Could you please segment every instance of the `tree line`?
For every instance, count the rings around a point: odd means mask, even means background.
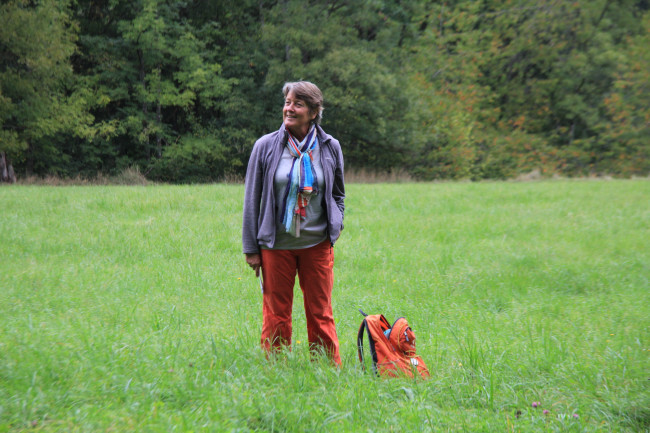
[[[404,171],[421,180],[506,178],[532,171],[573,176],[604,174],[621,176],[646,175],[650,172],[650,0],[601,0],[569,2],[558,0],[460,0],[456,2],[424,0],[242,0],[235,2],[201,0],[8,0],[0,6],[0,177],[53,175],[67,177],[112,174],[137,166],[149,179],[170,182],[207,182],[242,176],[255,139],[281,126],[282,83],[300,79],[316,82],[325,95],[324,128],[342,142],[347,167],[381,172]]]

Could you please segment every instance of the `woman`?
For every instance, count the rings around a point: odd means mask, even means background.
[[[263,323],[261,341],[262,347],[267,351],[291,345],[293,288],[297,272],[303,293],[309,343],[312,349],[322,348],[337,365],[341,365],[338,341],[332,311],[333,267],[334,263],[333,246],[343,228],[344,196],[343,158],[339,142],[324,132],[320,125],[323,108],[323,96],[317,86],[308,81],[286,83],[283,88],[284,97],[283,123],[279,130],[261,137],[254,145],[247,168],[243,220],[243,250],[248,264],[259,277],[260,268],[263,275]]]

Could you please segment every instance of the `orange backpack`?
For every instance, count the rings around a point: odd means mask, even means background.
[[[375,373],[381,376],[395,377],[402,376],[414,377],[416,373],[423,378],[428,378],[430,374],[422,358],[416,355],[415,336],[407,321],[404,317],[398,318],[391,327],[384,315],[368,315],[361,310],[358,311],[365,317],[360,327],[357,338],[359,359],[365,369],[363,342],[364,330],[367,331],[369,346]]]

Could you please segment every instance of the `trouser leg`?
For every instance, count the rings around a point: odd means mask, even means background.
[[[323,347],[327,353],[337,365],[342,365],[339,353],[339,344],[333,317],[332,302],[334,253],[328,240],[313,247],[297,251],[298,259],[298,274],[301,288],[303,292],[304,302],[307,324],[308,338],[310,345]]]
[[[261,249],[264,285],[263,304],[263,322],[261,340],[262,347],[268,351],[291,345],[292,325],[292,311],[293,293],[297,263],[296,257],[288,250],[269,250]]]

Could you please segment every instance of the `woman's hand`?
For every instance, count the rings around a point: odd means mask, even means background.
[[[261,255],[257,253],[253,253],[249,254],[247,252],[246,257],[246,261],[247,263],[255,272],[256,277],[259,277],[259,275],[262,263],[261,260]]]

